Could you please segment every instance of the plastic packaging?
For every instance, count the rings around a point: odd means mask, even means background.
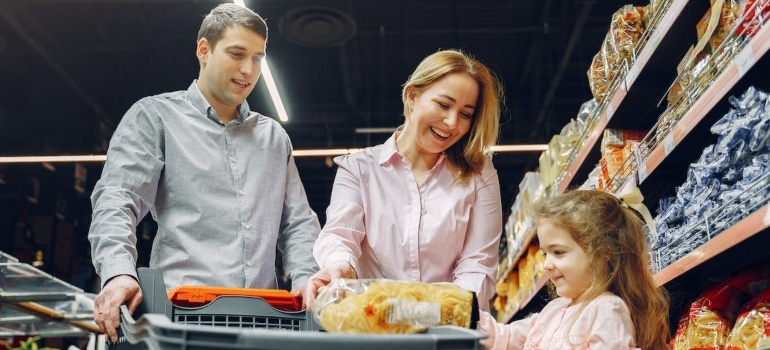
[[[314,318],[327,332],[334,333],[367,334],[401,334],[422,332],[433,326],[449,325],[467,328],[475,328],[475,323],[478,318],[478,309],[475,293],[463,289],[453,284],[445,283],[431,283],[377,279],[352,280],[348,279],[336,279],[321,291],[317,297],[313,313]]]

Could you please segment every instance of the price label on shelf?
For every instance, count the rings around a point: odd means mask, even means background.
[[[735,61],[737,66],[738,74],[739,78],[743,77],[753,66],[756,61],[754,55],[751,45],[746,45],[742,51],[736,56]]]
[[[647,170],[646,163],[642,162],[638,165],[637,171],[638,183],[640,184],[646,179],[648,175]]]
[[[609,103],[606,108],[605,111],[605,116],[608,121],[613,117],[614,113],[614,109],[611,103]]]
[[[766,226],[770,226],[770,206],[766,206],[765,214],[763,217],[763,225]]]
[[[654,30],[649,40],[651,47],[652,50],[656,50],[660,43],[662,39],[662,35],[661,30]]]
[[[625,84],[626,90],[630,90],[631,87],[635,81],[638,76],[638,66],[639,65],[635,64],[628,70],[626,77],[625,78]]]
[[[664,138],[663,143],[666,158],[672,152],[675,147],[674,138],[673,139],[673,134],[669,134]]]

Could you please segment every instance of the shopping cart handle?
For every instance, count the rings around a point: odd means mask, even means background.
[[[149,349],[159,349],[159,345],[155,339],[157,335],[152,325],[158,325],[163,327],[167,327],[172,324],[170,320],[163,315],[157,314],[148,314],[142,315],[137,321],[133,317],[126,305],[121,305],[120,310],[120,315],[121,319],[119,333],[119,338],[117,343],[110,344],[110,349],[121,349],[123,348],[138,349],[145,347],[128,347],[129,344],[138,344],[141,342],[145,342]]]

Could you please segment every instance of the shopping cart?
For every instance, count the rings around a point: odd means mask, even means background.
[[[325,333],[314,321],[311,313],[306,311],[287,311],[277,309],[258,296],[222,295],[200,307],[182,307],[170,302],[160,270],[141,268],[137,271],[144,299],[132,316],[125,305],[121,307],[120,340],[116,343],[107,344],[110,350],[171,349],[187,350],[220,349],[289,350],[320,349],[340,349],[363,348],[369,350],[393,349],[406,350],[449,349],[479,349],[478,341],[487,335],[473,330],[451,326],[431,327],[426,333],[390,335],[355,335]]]

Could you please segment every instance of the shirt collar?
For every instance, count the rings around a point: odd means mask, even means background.
[[[380,154],[378,161],[380,165],[384,165],[391,159],[397,156],[403,159],[403,156],[398,151],[396,143],[396,139],[398,134],[400,134],[400,131],[396,131],[386,140],[382,147],[382,151]]]
[[[381,166],[385,164],[395,157],[404,158],[404,156],[398,151],[397,147],[396,140],[401,131],[396,131],[384,142],[378,161]],[[446,157],[446,153],[442,152],[434,168],[440,165],[444,162]]]
[[[214,121],[220,123],[219,119],[215,112],[200,90],[197,84],[197,79],[195,79],[187,90],[189,99],[192,104],[201,114]],[[237,120],[241,123],[250,115],[250,108],[246,100],[238,106],[238,116]]]

